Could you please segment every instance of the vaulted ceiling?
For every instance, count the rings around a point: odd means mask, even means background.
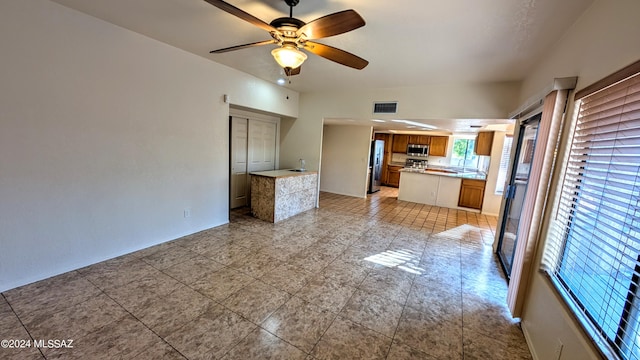
[[[336,88],[378,87],[383,88],[449,83],[520,81],[540,58],[577,19],[594,0],[406,0],[402,1],[376,0],[302,0],[293,10],[295,17],[307,22],[327,14],[353,8],[365,19],[367,25],[354,31],[317,41],[350,52],[368,60],[370,64],[363,71],[349,68],[311,54],[303,66],[301,74],[290,78],[291,82],[284,85],[301,92],[325,91]],[[214,61],[273,82],[284,76],[271,55],[272,45],[250,48],[222,54],[209,54],[209,50],[270,39],[267,32],[200,0],[52,0],[64,5]],[[289,9],[283,0],[226,0],[231,4],[267,22],[279,17],[288,16]]]

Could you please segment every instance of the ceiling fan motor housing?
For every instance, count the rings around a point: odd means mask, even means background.
[[[297,31],[306,24],[304,21],[289,17],[281,17],[283,18],[278,18],[272,21],[270,25],[279,30],[280,34],[276,32],[272,32],[271,35],[274,39],[278,40],[279,43],[287,42],[294,43],[298,44],[298,35]]]

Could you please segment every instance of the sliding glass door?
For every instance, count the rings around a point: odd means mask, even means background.
[[[509,180],[504,192],[504,211],[499,235],[498,250],[498,255],[505,274],[509,278],[511,273],[515,251],[517,243],[519,223],[526,195],[531,165],[533,162],[533,157],[541,113],[522,122],[519,127],[519,132],[517,138],[514,160],[510,174]]]

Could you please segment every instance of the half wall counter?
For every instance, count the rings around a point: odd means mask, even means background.
[[[475,171],[471,172],[458,172],[438,170],[422,169],[404,169],[400,171],[401,175],[398,196],[398,200],[418,203],[456,209],[457,208],[462,208],[459,201],[459,197],[461,190],[461,186],[464,179],[471,179],[484,181],[486,176]],[[465,206],[464,210],[469,210]]]
[[[250,173],[251,177],[251,211],[253,216],[259,219],[275,223],[311,209],[315,208],[318,188],[318,173],[314,171],[280,170],[271,170],[273,171],[254,172]]]

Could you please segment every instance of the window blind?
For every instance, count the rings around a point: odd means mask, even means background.
[[[556,213],[548,238],[543,259],[543,266],[573,311],[597,344],[622,359],[640,360],[640,299],[639,295],[640,265],[640,72],[625,79],[581,99]]]
[[[495,193],[497,194],[501,194],[504,192],[505,184],[508,172],[512,145],[513,143],[513,136],[505,136],[504,142],[500,161]]]

